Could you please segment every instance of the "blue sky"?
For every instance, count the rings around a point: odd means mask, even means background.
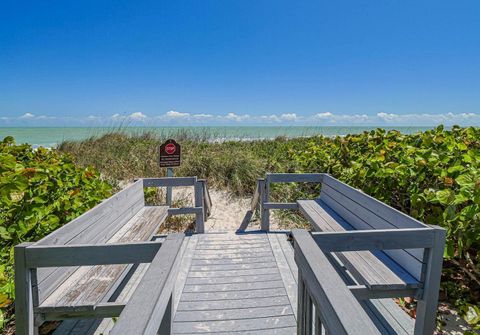
[[[269,124],[278,125],[423,125],[444,124],[480,125],[480,0],[448,1],[371,0],[367,1],[248,1],[212,0],[176,1],[7,1],[1,1],[0,20],[0,126],[37,125],[102,125],[128,120],[130,124],[161,125]]]

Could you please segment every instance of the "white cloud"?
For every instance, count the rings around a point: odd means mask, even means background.
[[[138,121],[144,120],[147,116],[141,112],[135,112],[129,115],[129,117],[130,119]]]
[[[235,122],[240,122],[244,120],[249,119],[250,116],[247,114],[242,115],[238,115],[234,113],[230,112],[225,117],[225,119],[230,120],[237,121]]]
[[[282,114],[280,117],[281,120],[288,121],[296,121],[299,117],[294,113],[285,113],[287,114]]]
[[[120,114],[116,113],[112,115],[111,118],[114,119],[114,120],[123,118]]]
[[[20,119],[31,119],[35,117],[35,115],[31,113],[25,113],[24,115],[20,116]]]
[[[273,114],[269,115],[264,115],[260,116],[260,119],[267,122],[279,122],[281,121],[279,117],[277,115]]]
[[[318,113],[314,115],[314,118],[317,119],[327,119],[332,117],[334,115],[330,112],[324,112],[322,113]]]
[[[193,117],[196,118],[201,118],[203,119],[208,118],[212,118],[215,116],[211,114],[205,114],[201,113],[199,114],[194,114]]]
[[[190,114],[188,113],[176,112],[178,111],[170,110],[172,111],[168,111],[165,115],[170,118],[185,118],[190,116]]]

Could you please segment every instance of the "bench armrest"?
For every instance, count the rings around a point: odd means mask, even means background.
[[[428,248],[432,248],[434,244],[434,240],[435,228],[410,228],[406,229],[390,229],[368,230],[360,230],[333,232],[313,232],[312,237],[320,248],[324,251],[330,252],[339,251],[381,250],[405,249]]]
[[[119,243],[104,244],[98,245],[93,244],[71,245],[33,245],[25,247],[26,268],[58,267],[69,266],[87,266],[100,265],[123,264],[148,263],[152,261],[162,244],[162,242],[149,242]]]

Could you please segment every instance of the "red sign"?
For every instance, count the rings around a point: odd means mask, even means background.
[[[159,155],[159,163],[160,167],[175,167],[180,166],[181,154],[181,147],[174,139],[169,139],[164,143],[160,146]]]
[[[172,143],[168,143],[165,147],[165,152],[170,155],[175,153],[176,150],[176,146]]]

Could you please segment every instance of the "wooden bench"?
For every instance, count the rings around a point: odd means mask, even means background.
[[[352,292],[372,317],[383,319],[387,333],[399,333],[432,334],[435,327],[436,311],[441,272],[445,233],[442,228],[426,225],[347,185],[326,174],[267,174],[264,184],[261,207],[262,213],[262,228],[269,230],[269,209],[299,209],[312,225],[314,240],[327,255]],[[319,198],[312,200],[299,200],[295,203],[269,203],[270,184],[278,182],[314,182],[321,183],[321,192]],[[418,300],[415,327],[402,310],[389,299],[394,297],[414,297]]]
[[[101,318],[118,316],[125,305],[124,301],[114,302],[138,264],[151,262],[160,247],[160,242],[150,242],[168,215],[194,213],[197,218],[197,226],[203,233],[204,209],[203,188],[195,177],[179,178],[141,179],[64,226],[35,243],[23,243],[15,247],[16,325],[18,334],[33,334],[34,330],[45,321],[75,318]],[[195,207],[187,208],[170,208],[166,206],[144,206],[144,187],[165,187],[168,186],[195,186]]]

